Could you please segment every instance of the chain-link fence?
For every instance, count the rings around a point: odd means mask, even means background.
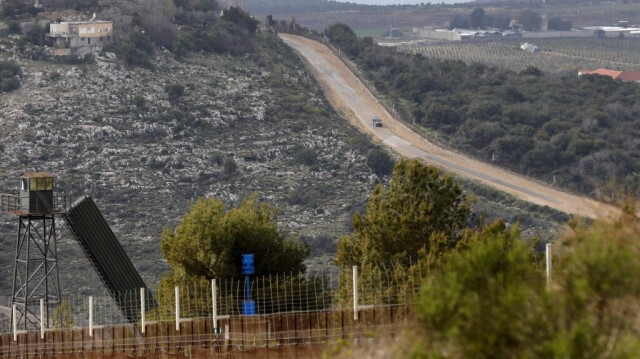
[[[410,316],[410,305],[419,291],[424,273],[418,265],[409,270],[391,265],[304,274],[273,275],[246,279],[213,280],[197,285],[171,287],[162,285],[152,293],[144,289],[110,296],[87,296],[75,295],[66,297],[43,317],[38,317],[39,310],[30,310],[28,326],[9,297],[0,297],[0,357],[6,358],[53,357],[90,352],[99,357],[129,356],[138,357],[168,353],[206,358],[217,357],[232,357],[239,351],[269,352],[302,347],[315,348],[344,340],[373,340],[381,335],[394,335],[401,332]],[[135,322],[124,313],[138,312]]]
[[[334,270],[309,274],[277,274],[259,277],[208,281],[201,284],[175,287],[160,286],[152,293],[147,290],[143,296],[139,290],[115,294],[117,300],[109,296],[89,296],[75,295],[67,296],[46,313],[45,318],[40,318],[37,301],[29,310],[31,317],[26,325],[21,316],[21,307],[17,306],[17,331],[40,331],[40,322],[48,329],[86,328],[90,326],[106,326],[131,324],[123,313],[136,312],[137,324],[143,321],[174,321],[184,319],[227,317],[246,315],[260,316],[287,313],[312,313],[335,310],[351,310],[355,308],[384,307],[410,304],[417,293],[423,278],[422,270],[416,265],[411,271],[398,266],[390,265],[356,269]],[[0,297],[0,334],[13,333],[12,316],[12,301],[10,297]],[[354,293],[354,279],[358,291]],[[354,297],[357,303],[354,307]]]

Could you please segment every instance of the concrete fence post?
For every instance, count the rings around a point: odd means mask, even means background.
[[[550,288],[552,279],[552,245],[551,243],[547,243],[545,248],[546,266],[546,278],[547,288]]]
[[[13,340],[16,341],[17,341],[17,308],[15,302],[12,306],[12,313],[13,331]]]
[[[94,319],[93,317],[94,313],[93,296],[89,296],[89,337],[93,337],[93,325]]]
[[[354,313],[353,316],[354,320],[358,320],[358,266],[353,266],[353,309]]]
[[[216,285],[216,279],[212,279],[212,317],[214,334],[216,332],[217,326],[217,301],[216,294],[217,290]]]
[[[175,330],[178,331],[180,330],[180,306],[179,291],[179,287],[175,285]]]
[[[141,332],[145,334],[145,310],[146,312],[145,303],[145,298],[146,292],[144,287],[140,289],[140,295],[141,315]]]
[[[44,298],[40,298],[40,338],[44,340],[45,332],[45,327],[46,323],[44,303]]]

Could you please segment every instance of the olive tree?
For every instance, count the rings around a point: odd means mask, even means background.
[[[241,255],[247,253],[255,253],[255,270],[257,276],[275,273],[303,272],[305,268],[303,262],[309,254],[308,246],[292,237],[285,236],[278,228],[276,221],[278,210],[267,203],[260,203],[254,194],[237,207],[227,210],[222,202],[213,198],[199,200],[191,206],[190,210],[175,229],[164,228],[161,239],[161,247],[163,255],[172,268],[172,275],[203,278],[238,278],[241,273]]]

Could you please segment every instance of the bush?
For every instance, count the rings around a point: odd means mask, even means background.
[[[3,92],[10,92],[15,90],[19,87],[20,83],[17,79],[13,78],[4,78],[0,80],[0,90]]]
[[[146,101],[144,97],[140,95],[136,95],[133,100],[136,107],[139,108],[143,108],[145,105]]]
[[[184,94],[185,87],[183,85],[179,84],[171,84],[165,86],[165,91],[168,95],[169,97],[169,101],[173,103],[179,101],[179,100]]]
[[[44,27],[34,23],[25,35],[25,38],[31,43],[38,46],[44,46],[47,42],[46,34],[48,26]]]
[[[296,162],[302,164],[309,166],[314,165],[317,161],[318,154],[312,149],[300,146],[296,148],[296,152],[294,156]]]
[[[224,160],[223,165],[223,170],[225,174],[230,175],[234,173],[237,169],[237,165],[235,161],[230,157],[228,157]]]
[[[232,55],[240,55],[248,53],[256,53],[258,49],[254,36],[247,30],[231,22],[225,21],[219,21],[214,26],[210,38],[213,51],[224,54],[228,53]]]
[[[353,56],[357,56],[359,54],[359,50],[358,41],[357,37],[353,31],[348,25],[341,23],[337,23],[329,26],[328,29],[328,33],[332,43],[337,46],[349,55]]]
[[[21,27],[18,21],[9,21],[8,24],[8,32],[11,34],[19,34],[21,31]]]
[[[252,35],[254,35],[257,29],[258,25],[258,21],[251,17],[251,15],[243,10],[239,7],[231,7],[225,11],[221,17],[222,20],[227,21],[233,23],[246,30]]]
[[[143,33],[135,32],[137,33],[131,33],[128,38],[117,50],[118,55],[128,66],[139,66],[149,68],[153,67],[150,60],[154,50],[154,46],[149,37]]]
[[[395,161],[393,159],[385,150],[381,149],[374,149],[369,152],[367,159],[367,164],[373,171],[378,177],[391,174],[395,165]]]
[[[10,92],[15,90],[19,87],[20,83],[19,77],[20,77],[22,73],[20,68],[15,62],[9,61],[0,62],[0,90],[3,92]]]

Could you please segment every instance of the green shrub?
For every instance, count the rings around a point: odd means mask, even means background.
[[[133,100],[136,107],[139,108],[144,108],[146,101],[144,97],[145,96],[137,95],[136,95]]]
[[[131,33],[126,41],[118,47],[117,52],[118,56],[129,66],[137,66],[149,68],[153,68],[150,60],[154,50],[154,46],[150,38],[144,33],[135,32],[137,33]]]
[[[170,84],[165,86],[165,91],[168,95],[169,97],[169,101],[173,103],[179,101],[182,96],[184,95],[185,87],[181,84]]]
[[[237,165],[235,161],[230,157],[228,157],[224,160],[223,165],[223,170],[225,174],[230,175],[234,173],[237,169]]]
[[[59,72],[55,71],[49,74],[49,80],[54,81],[58,80],[61,76],[61,74]]]
[[[4,78],[0,80],[0,90],[3,92],[10,92],[15,90],[19,87],[20,83],[17,79],[13,78]]]
[[[21,31],[21,27],[19,22],[17,21],[8,21],[7,26],[8,24],[8,32],[11,34],[19,34]]]
[[[315,150],[307,148],[300,146],[296,147],[294,157],[296,162],[308,166],[313,166],[317,162],[318,156]]]
[[[227,21],[233,23],[237,25],[241,28],[247,30],[249,34],[254,35],[257,29],[258,25],[258,21],[251,17],[251,15],[243,10],[239,7],[232,7],[224,11],[221,17],[222,20]]]
[[[373,171],[378,177],[391,174],[395,165],[395,162],[391,156],[385,150],[376,148],[370,151],[367,157],[367,164]]]
[[[23,74],[20,68],[15,62],[9,61],[0,62],[0,90],[3,92],[10,92],[15,90],[20,86],[20,81],[18,78]]]

